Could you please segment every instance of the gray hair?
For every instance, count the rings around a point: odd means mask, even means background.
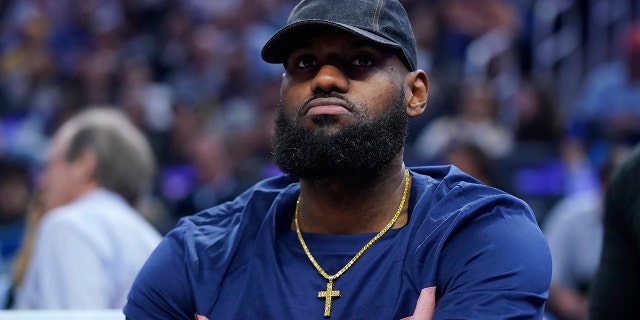
[[[156,170],[156,163],[150,146],[144,135],[133,125],[123,113],[112,107],[92,107],[71,118],[64,126],[68,134],[68,142],[65,157],[66,161],[73,161],[79,158],[86,151],[94,151],[96,158],[96,166],[94,174],[94,178],[99,185],[123,196],[133,206],[150,185]]]

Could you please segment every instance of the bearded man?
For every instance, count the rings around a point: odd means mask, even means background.
[[[165,239],[139,274],[124,311],[128,319],[432,319],[541,319],[549,287],[551,268],[549,249],[530,208],[520,199],[485,185],[452,166],[405,168],[403,157],[408,118],[421,115],[427,106],[428,76],[416,66],[416,43],[406,12],[398,0],[303,0],[293,9],[287,24],[264,45],[261,58],[270,63],[282,63],[284,68],[273,150],[275,163],[287,174],[260,182],[234,200],[184,219]]]

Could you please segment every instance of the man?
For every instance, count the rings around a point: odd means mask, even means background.
[[[455,168],[447,166],[406,169],[402,161],[408,118],[420,115],[425,110],[428,86],[427,75],[416,67],[415,40],[405,11],[397,0],[305,0],[294,8],[286,26],[273,36],[263,48],[262,58],[271,63],[283,63],[284,69],[274,142],[274,160],[287,175],[264,180],[233,200],[182,220],[165,238],[142,269],[133,286],[124,311],[128,319],[374,319],[436,319],[463,318],[468,319],[541,318],[549,287],[551,263],[548,247],[528,205],[518,199],[484,185]]]
[[[155,165],[151,150],[143,135],[120,113],[113,109],[94,108],[84,112],[67,121],[57,132],[52,140],[42,186],[42,202],[44,207],[50,209],[43,217],[36,233],[33,251],[25,276],[16,296],[16,308],[29,309],[107,309],[122,308],[126,301],[126,296],[137,273],[161,238],[160,234],[132,207],[150,184],[153,176]]]
[[[594,277],[589,299],[589,319],[597,320],[602,319],[640,319],[640,311],[637,306],[640,299],[640,275],[638,271],[640,267],[640,206],[640,185],[637,178],[640,174],[640,144],[637,144],[616,169],[607,187],[605,197],[603,223],[604,233],[602,250],[598,268]]]
[[[628,143],[632,144],[640,142],[640,108],[637,107],[637,103],[640,99],[640,23],[634,22],[623,26],[620,33],[617,37],[618,41],[616,54],[611,60],[596,66],[587,75],[571,120],[581,127],[587,139],[604,139],[613,143]]]
[[[587,319],[589,295],[594,275],[598,266],[601,254],[603,231],[603,200],[607,184],[614,169],[628,152],[628,147],[623,145],[612,148],[605,161],[598,170],[598,187],[591,190],[584,191],[569,195],[557,202],[550,210],[545,219],[543,231],[550,247],[553,264],[549,298],[547,302],[547,309],[557,320],[572,319]]]
[[[24,158],[10,155],[4,155],[0,153],[0,279],[6,279],[10,277],[12,269],[11,267],[17,256],[25,230],[26,220],[30,194],[33,190],[29,164]],[[0,301],[3,306],[7,306],[10,301],[10,293],[8,281],[4,281],[0,287]]]

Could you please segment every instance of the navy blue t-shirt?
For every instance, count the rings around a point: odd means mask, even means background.
[[[409,201],[409,219],[405,227],[390,230],[365,252],[359,260],[333,284],[342,294],[332,300],[331,319],[401,319],[413,315],[420,293],[426,288],[435,287],[436,308],[432,319],[499,319],[504,318],[541,319],[548,292],[551,273],[551,260],[548,247],[531,210],[523,201],[496,189],[486,186],[451,166],[411,168],[413,179]],[[165,238],[146,263],[133,285],[124,311],[128,319],[193,319],[197,315],[210,319],[324,319],[325,300],[318,297],[318,292],[326,290],[327,282],[308,260],[291,226],[300,184],[289,177],[282,176],[262,181],[233,201],[183,219]],[[327,273],[333,274],[343,267],[375,234],[344,235],[324,235],[303,233],[312,254]]]

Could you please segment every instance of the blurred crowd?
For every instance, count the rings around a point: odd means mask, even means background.
[[[0,2],[0,203],[0,261],[11,261],[20,242],[32,196],[36,190],[52,135],[64,121],[89,106],[110,106],[121,109],[148,138],[159,166],[153,187],[138,205],[139,211],[163,234],[180,218],[231,198],[256,181],[279,173],[270,161],[271,119],[277,105],[282,66],[265,64],[260,58],[261,45],[284,23],[295,0],[8,0]],[[487,0],[403,0],[418,40],[418,67],[426,71],[431,81],[427,114],[411,121],[406,150],[407,165],[453,163],[485,183],[504,189],[528,201],[543,227],[548,213],[562,199],[586,192],[597,194],[601,187],[599,173],[613,153],[640,140],[640,27],[634,25],[640,6],[632,1]]]

